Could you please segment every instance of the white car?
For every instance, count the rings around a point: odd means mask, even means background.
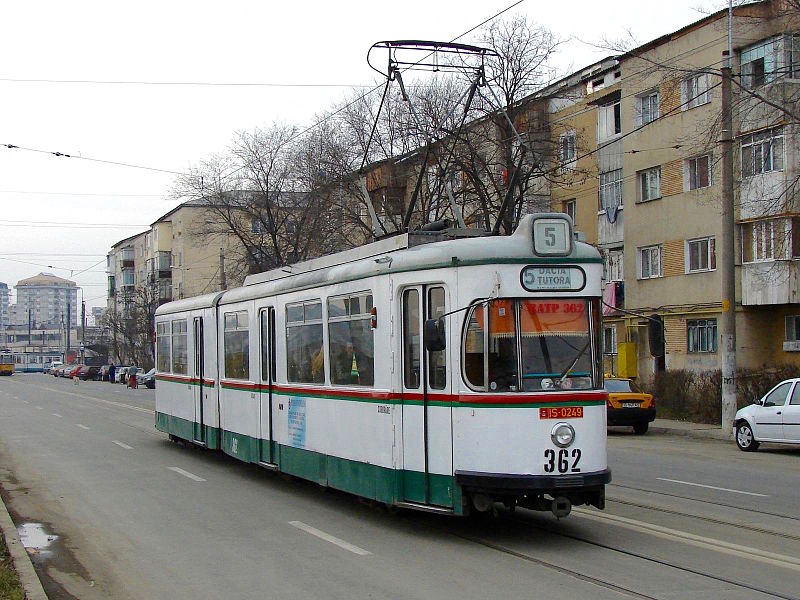
[[[792,378],[779,383],[759,400],[752,404],[737,411],[735,419],[735,439],[738,447],[744,451],[755,451],[761,442],[800,444],[800,378]]]

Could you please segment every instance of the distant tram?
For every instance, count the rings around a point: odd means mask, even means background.
[[[14,370],[14,364],[13,357],[10,351],[4,350],[0,352],[0,376],[9,376],[13,374]]]
[[[156,427],[170,436],[229,454],[233,457],[394,506],[458,515],[491,510],[495,502],[567,515],[575,504],[604,508],[604,485],[609,482],[601,344],[601,258],[596,249],[574,238],[571,219],[559,213],[524,216],[513,235],[504,237],[470,237],[432,241],[426,232],[411,232],[341,253],[248,277],[243,287],[164,304],[156,312]]]

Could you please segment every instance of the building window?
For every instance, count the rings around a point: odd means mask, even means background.
[[[328,329],[331,384],[372,386],[374,382],[374,344],[373,333],[370,326],[371,310],[373,306],[373,298],[370,292],[328,299]]]
[[[662,276],[662,245],[655,245],[653,246],[643,247],[639,249],[640,257],[640,279],[658,278]]]
[[[559,155],[561,168],[562,172],[576,169],[575,168],[576,154],[576,132],[573,130],[564,133],[559,136]]]
[[[686,241],[687,262],[687,272],[694,272],[711,271],[716,269],[715,242],[715,237],[709,237]]]
[[[743,224],[741,231],[742,255],[742,261],[746,263],[775,260],[776,255],[775,220],[762,220]]]
[[[744,88],[752,89],[770,82],[780,75],[797,76],[800,59],[798,52],[800,48],[800,40],[797,34],[787,34],[763,40],[742,50],[741,55],[741,81]]]
[[[687,321],[687,349],[689,353],[712,353],[717,352],[717,323],[716,319],[704,319],[702,320],[693,320]]]
[[[614,355],[617,354],[617,332],[615,326],[606,326],[603,330],[603,350],[604,354]]]
[[[287,305],[286,309],[287,377],[289,382],[302,383],[323,383],[325,379],[324,373],[325,367],[323,344],[322,305],[320,300]]]
[[[608,282],[624,281],[624,271],[623,267],[624,261],[624,253],[622,249],[617,250],[608,250],[604,252],[604,277]]]
[[[562,211],[569,216],[572,220],[574,225],[576,217],[576,200],[572,200],[564,201],[562,204]]]
[[[653,121],[659,118],[659,95],[657,91],[654,91],[637,97],[637,108],[639,109],[640,125],[644,125]]]
[[[688,189],[693,190],[707,187],[711,185],[711,155],[703,156],[689,159],[685,162],[686,170],[688,177]]]
[[[661,196],[660,184],[661,174],[661,167],[655,167],[638,173],[639,187],[639,201],[643,202],[660,198]]]
[[[621,133],[621,114],[620,101],[614,103],[598,107],[598,141],[600,142],[611,138]]]
[[[800,341],[800,315],[787,315],[785,318],[785,341]]]
[[[743,178],[775,170],[784,170],[784,137],[783,128],[781,127],[752,134],[744,137],[741,142],[741,165]]]
[[[249,345],[248,312],[244,311],[224,313],[224,335],[223,339],[224,351],[224,361],[225,377],[232,379],[249,380]]]
[[[684,110],[693,108],[711,102],[711,93],[709,89],[709,78],[708,74],[703,73],[691,76],[683,81],[682,89],[683,95],[682,104]]]
[[[604,173],[600,173],[599,177],[600,183],[599,190],[600,206],[601,210],[622,205],[622,168]]]
[[[187,323],[186,319],[172,321],[171,325],[172,329],[172,373],[187,375],[187,350],[188,346],[187,327]]]

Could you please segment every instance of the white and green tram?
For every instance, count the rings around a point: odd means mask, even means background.
[[[566,515],[574,504],[604,507],[604,487],[611,479],[607,464],[606,409],[600,339],[602,261],[597,250],[575,238],[569,218],[560,214],[525,215],[512,236],[443,238],[442,233],[411,232],[355,249],[248,277],[243,287],[164,304],[156,312],[157,381],[155,426],[171,436],[266,467],[384,503],[458,515],[491,509],[496,501]]]

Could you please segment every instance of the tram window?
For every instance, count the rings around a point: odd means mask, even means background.
[[[276,360],[274,330],[274,323],[270,329],[270,314],[273,310],[271,309],[261,311],[261,375],[262,381],[274,381],[276,370]]]
[[[372,295],[367,292],[342,298],[329,298],[328,304],[329,355],[331,364],[330,369],[331,382],[335,384],[372,386],[374,382],[374,343],[373,334],[370,324],[370,311],[372,307]]]
[[[490,391],[514,391],[518,390],[517,370],[516,321],[514,311],[514,302],[510,300],[493,300],[489,305],[488,377]]]
[[[239,311],[224,314],[224,336],[223,340],[224,351],[225,376],[232,379],[249,379],[249,344],[248,311]]]
[[[172,321],[172,372],[178,374],[187,374],[187,348],[188,344],[187,337],[187,321],[184,319]]]
[[[552,388],[567,389],[586,389],[592,387],[592,351],[590,345],[589,306],[587,301],[579,299],[565,300],[523,300],[518,302],[520,317],[520,343],[522,355],[523,381],[523,391],[535,391]]]
[[[170,348],[170,341],[169,322],[161,322],[156,324],[157,342],[157,369],[161,372],[170,372],[171,365]]]
[[[403,298],[403,350],[404,372],[404,384],[407,389],[418,389],[420,385],[420,335],[419,292],[415,288],[404,291]]]
[[[321,301],[316,301],[287,305],[286,309],[287,319],[286,327],[287,363],[287,377],[289,382],[304,383],[324,383],[323,327],[321,317]]]
[[[485,390],[484,373],[484,353],[485,331],[484,327],[485,317],[485,305],[477,305],[470,311],[464,337],[464,373],[466,380],[472,387]]]
[[[430,389],[440,390],[446,388],[446,362],[447,350],[428,352],[428,371],[429,385]],[[445,301],[445,291],[443,287],[433,287],[428,290],[427,319],[436,319],[442,316],[446,312]]]

